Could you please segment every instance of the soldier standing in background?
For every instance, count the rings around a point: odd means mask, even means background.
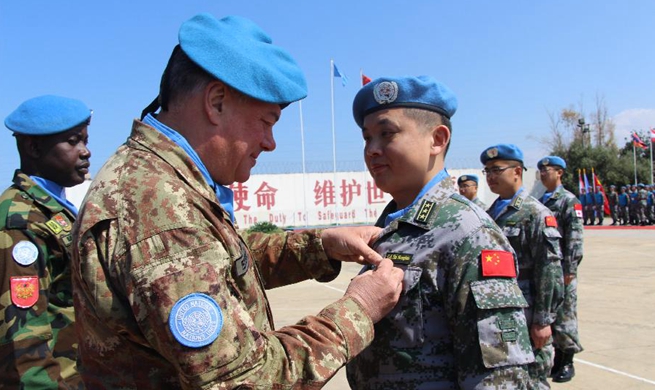
[[[525,311],[536,361],[528,366],[529,371],[534,387],[540,389],[550,388],[548,380],[553,364],[552,325],[555,321],[562,301],[564,289],[563,284],[560,243],[561,236],[557,228],[557,220],[547,208],[536,199],[529,195],[523,186],[522,174],[525,169],[521,150],[513,144],[500,144],[485,149],[480,156],[490,189],[499,196],[487,211],[502,229],[516,253],[519,266],[518,282],[529,306]]]
[[[557,220],[557,225],[561,236],[560,245],[562,253],[562,266],[564,281],[564,297],[562,305],[557,313],[557,317],[552,327],[555,351],[554,365],[551,374],[554,382],[568,382],[575,376],[575,370],[573,364],[573,355],[583,350],[579,340],[577,313],[577,270],[583,256],[583,238],[582,207],[576,196],[564,188],[561,180],[566,168],[566,162],[558,156],[548,156],[541,159],[538,163],[541,183],[546,187],[546,192],[540,200],[553,214]]]
[[[639,225],[638,208],[638,199],[639,195],[636,185],[631,185],[630,190],[628,193],[630,200],[629,206],[629,210],[630,224],[634,226]]]
[[[620,186],[620,193],[618,196],[618,201],[619,217],[622,225],[627,225],[629,222],[629,204],[630,200],[629,196],[626,191],[626,186]]]
[[[604,210],[605,200],[602,191],[600,187],[596,187],[594,190],[594,210],[598,219],[597,225],[603,225],[605,211]]]
[[[82,380],[76,369],[77,347],[74,325],[73,298],[70,273],[71,230],[77,214],[77,208],[66,199],[65,188],[83,183],[89,171],[88,127],[92,112],[85,104],[78,100],[52,95],[44,95],[27,100],[6,118],[5,125],[12,131],[17,143],[21,167],[14,173],[13,184],[0,196],[0,385],[18,389],[83,388]]]
[[[459,193],[467,198],[484,210],[488,207],[479,199],[477,195],[478,187],[479,180],[477,175],[468,174],[460,176],[457,181]]]
[[[610,214],[612,218],[612,222],[611,226],[614,226],[620,223],[620,218],[618,215],[618,194],[616,191],[616,185],[610,185],[610,192],[607,197],[608,197],[608,201],[610,210]]]

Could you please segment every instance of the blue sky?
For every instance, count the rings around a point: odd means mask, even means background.
[[[44,93],[79,98],[95,111],[90,131],[93,175],[129,134],[132,121],[158,93],[159,79],[177,39],[179,24],[198,13],[207,11],[219,17],[234,14],[251,18],[272,36],[273,41],[288,50],[305,71],[310,95],[302,103],[307,167],[332,167],[332,138],[330,62],[331,58],[350,81],[344,88],[338,79],[334,80],[335,129],[338,167],[363,169],[361,135],[351,116],[351,103],[359,87],[360,68],[369,77],[430,74],[448,85],[458,96],[459,108],[453,119],[453,140],[446,164],[455,167],[479,167],[478,155],[487,146],[501,142],[514,142],[523,149],[530,166],[549,151],[538,139],[549,133],[548,113],[581,103],[587,114],[594,110],[596,95],[603,96],[610,116],[615,120],[620,142],[633,129],[655,128],[655,100],[654,1],[481,1],[222,1],[216,0],[156,1],[148,0],[93,2],[88,1],[4,0],[0,2],[0,118],[4,118],[24,100]],[[285,109],[275,132],[278,149],[260,157],[255,173],[300,167],[301,155],[299,106],[294,104]],[[19,162],[13,139],[7,129],[0,133],[0,179],[7,184]]]

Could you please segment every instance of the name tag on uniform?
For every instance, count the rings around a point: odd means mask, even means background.
[[[385,256],[385,258],[392,260],[394,264],[401,264],[405,265],[410,263],[414,255],[410,254],[395,252],[388,252]]]

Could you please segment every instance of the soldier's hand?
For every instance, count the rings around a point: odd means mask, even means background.
[[[576,277],[576,275],[574,274],[567,274],[565,275],[564,276],[564,284],[568,286]]]
[[[542,325],[533,324],[530,329],[530,334],[534,347],[537,349],[543,348],[547,343],[549,339],[552,334],[551,326],[549,325],[542,326]]]
[[[374,226],[360,226],[356,227],[344,227],[325,229],[321,234],[321,239],[326,253],[329,258],[349,262],[356,262],[362,264],[370,264],[377,265],[382,261],[382,257],[369,246],[377,239],[382,229]]]
[[[362,305],[367,313],[374,323],[376,323],[392,310],[399,298],[402,290],[403,272],[402,270],[393,266],[393,262],[388,259],[383,259],[381,263],[373,270],[367,271],[353,278],[345,294],[354,298]]]

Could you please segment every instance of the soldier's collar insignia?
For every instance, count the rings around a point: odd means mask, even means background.
[[[373,90],[374,97],[378,104],[388,104],[393,102],[397,99],[398,93],[398,84],[394,81],[383,81],[375,86]]]
[[[392,260],[394,264],[398,264],[405,265],[410,263],[413,257],[413,254],[402,253],[398,252],[388,252],[385,256],[385,258]]]
[[[38,301],[39,295],[39,285],[37,276],[26,276],[24,277],[11,277],[10,280],[11,300],[14,305],[20,308],[30,308]]]
[[[492,148],[490,148],[487,152],[487,156],[492,159],[498,156],[498,149],[494,147]]]
[[[53,220],[65,231],[69,232],[72,228],[72,225],[60,214],[56,214],[52,219]]]
[[[520,209],[522,205],[523,201],[523,199],[521,196],[517,196],[512,203],[512,206],[518,209]]]
[[[37,246],[33,243],[29,241],[24,240],[19,242],[13,247],[12,252],[12,256],[15,261],[19,264],[23,266],[28,266],[32,264],[37,260],[39,253]]]
[[[435,202],[424,200],[421,205],[414,219],[415,222],[425,224],[428,222],[430,216],[435,208]]]
[[[192,348],[199,348],[210,344],[218,338],[223,326],[223,317],[221,309],[213,298],[203,293],[193,293],[183,297],[176,302],[171,311],[169,317],[169,326],[173,335],[178,342],[183,345]]]

